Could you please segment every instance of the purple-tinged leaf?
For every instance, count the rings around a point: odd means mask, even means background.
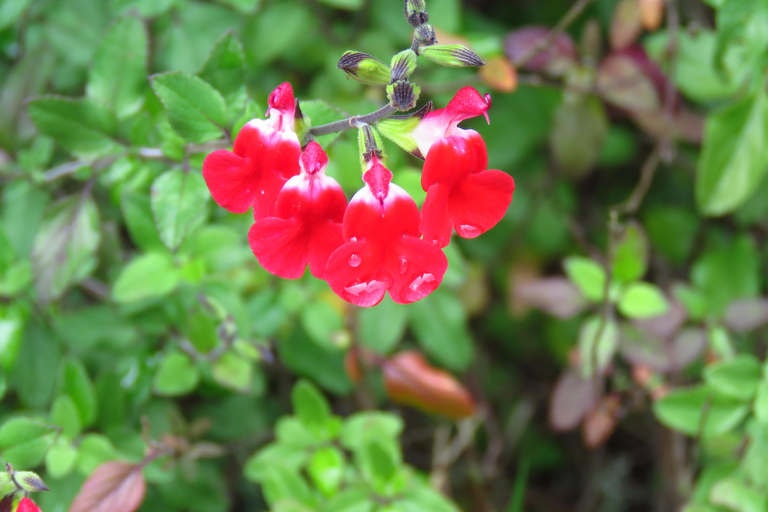
[[[550,402],[549,421],[552,428],[558,431],[565,431],[575,428],[594,406],[596,401],[592,381],[582,377],[578,370],[571,368],[561,375],[556,385]]]
[[[583,311],[587,303],[580,291],[566,278],[562,277],[550,277],[517,284],[514,289],[515,298],[523,305],[540,309],[560,319],[568,319]]]
[[[561,32],[547,49],[534,53],[530,59],[520,65],[520,61],[525,58],[540,45],[544,45],[546,40],[550,33],[550,28],[542,26],[530,26],[512,32],[504,39],[505,53],[515,66],[532,71],[542,71],[554,76],[562,76],[567,69],[577,61],[577,54],[576,47],[570,36]]]
[[[736,332],[741,332],[750,331],[762,326],[768,324],[768,299],[762,298],[748,298],[735,301],[730,304],[726,310],[724,320],[727,326],[732,330]]]

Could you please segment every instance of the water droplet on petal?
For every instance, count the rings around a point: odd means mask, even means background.
[[[436,279],[432,273],[424,273],[413,280],[409,286],[409,288],[415,292],[422,288],[422,287],[426,288],[428,287],[423,285],[428,285],[436,280]]]
[[[400,275],[402,275],[406,273],[408,266],[408,261],[405,257],[401,257],[400,260],[399,268],[398,270]]]
[[[347,286],[343,289],[349,296],[345,298],[351,302],[363,306],[371,306],[377,303],[382,299],[387,287],[387,283],[383,281],[372,279],[372,280],[360,283],[355,283]]]
[[[357,240],[357,238],[356,237],[352,237],[348,240],[351,242],[356,242]]]
[[[361,257],[358,255],[354,253],[350,255],[348,262],[351,267],[357,267],[360,265],[361,261]]]
[[[479,227],[472,224],[462,224],[457,227],[457,232],[461,237],[468,238],[473,238],[478,236],[483,232]]]

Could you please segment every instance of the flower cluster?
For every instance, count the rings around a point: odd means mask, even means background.
[[[217,150],[205,157],[203,175],[215,202],[231,212],[242,213],[253,207],[254,221],[248,236],[253,253],[265,270],[287,279],[301,278],[308,264],[312,276],[326,280],[335,293],[347,301],[362,307],[377,305],[387,291],[396,303],[411,303],[426,296],[438,287],[448,266],[442,248],[448,245],[452,231],[465,238],[474,238],[494,226],[503,216],[512,199],[514,180],[500,170],[488,170],[486,144],[476,131],[457,128],[460,121],[483,114],[486,118],[491,99],[468,86],[460,90],[445,108],[428,113],[411,134],[425,160],[421,183],[427,195],[421,211],[407,192],[392,182],[392,172],[384,166],[379,151],[366,150],[362,156],[366,164],[362,187],[348,203],[341,186],[324,172],[329,159],[319,144],[311,140],[303,149],[294,128],[295,102],[291,84],[283,83],[269,97],[268,120],[256,119],[246,124],[235,139],[233,151]]]

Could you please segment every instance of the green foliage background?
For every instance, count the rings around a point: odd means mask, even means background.
[[[250,119],[264,115],[267,94],[278,84],[289,80],[315,124],[373,111],[386,101],[384,90],[350,81],[335,65],[345,49],[365,51],[383,60],[412,43],[400,0],[3,0],[0,7],[0,456],[19,469],[39,469],[52,491],[34,497],[46,512],[65,511],[88,475],[106,460],[141,461],[150,440],[174,452],[146,466],[147,496],[140,510],[324,512],[495,510],[665,510],[754,512],[767,509],[768,379],[764,376],[768,210],[765,89],[768,9],[761,0],[671,1],[681,26],[642,36],[640,42],[682,94],[683,109],[704,123],[703,142],[651,129],[608,90],[575,94],[559,78],[537,81],[523,71],[515,93],[493,92],[490,127],[477,118],[462,125],[479,130],[487,142],[490,166],[513,174],[518,188],[508,214],[493,230],[474,240],[454,240],[447,250],[449,270],[439,291],[407,307],[387,301],[372,309],[352,311],[318,279],[280,280],[261,269],[246,244],[251,214],[232,215],[212,203],[200,173],[203,157]],[[465,383],[479,403],[476,417],[457,423],[389,403],[375,371],[357,388],[344,373],[344,355],[353,343],[383,356],[414,347]],[[505,34],[524,25],[555,24],[574,3],[562,0],[504,2],[428,0],[430,22],[445,33],[460,35],[486,60],[503,55]],[[488,90],[474,71],[447,69],[422,61],[413,79],[437,106],[443,106],[461,84]],[[360,187],[356,137],[349,133],[320,138],[331,159],[329,171],[349,193]],[[568,30],[577,40],[593,20],[603,36],[598,59],[605,57],[618,1],[596,0]],[[420,162],[389,144],[388,161],[397,182],[421,202]],[[660,167],[636,209],[619,208],[636,190],[649,154]],[[574,430],[585,416],[585,439],[606,424],[605,439],[589,449]],[[544,276],[559,279],[549,288],[530,288]],[[582,69],[595,74],[597,60],[584,59]],[[674,59],[664,56],[675,36]],[[637,376],[650,367],[651,381]]]

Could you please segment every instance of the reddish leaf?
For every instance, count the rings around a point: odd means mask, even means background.
[[[684,306],[678,301],[673,299],[669,299],[670,306],[668,310],[664,315],[652,318],[640,320],[633,320],[632,323],[641,330],[651,335],[664,340],[669,340],[678,332],[687,319],[687,312]]]
[[[390,399],[395,402],[412,406],[427,412],[434,413],[457,419],[471,415],[475,407],[474,401],[467,389],[449,373],[434,367],[429,364],[420,353],[413,351],[408,351],[397,354],[383,363],[383,369],[385,389]]]
[[[661,98],[654,81],[645,71],[635,58],[625,53],[616,53],[610,55],[603,60],[598,70],[597,87],[602,96],[614,105],[633,112],[637,111],[656,112],[661,108]]]
[[[515,300],[523,305],[540,309],[560,319],[568,319],[581,312],[587,304],[583,296],[575,286],[565,277],[552,277],[523,282],[514,287]]]
[[[622,329],[620,348],[623,357],[631,363],[637,365],[644,365],[654,371],[667,372],[675,371],[683,368],[701,355],[706,344],[706,337],[703,330],[693,328],[684,330],[671,340],[666,340],[651,333],[633,327],[625,324]]]
[[[134,512],[142,502],[145,494],[145,483],[141,470],[141,466],[125,462],[113,461],[99,466],[85,482],[70,507],[69,512]]]
[[[610,45],[613,50],[620,50],[632,44],[640,34],[642,30],[640,7],[637,0],[623,0],[615,7],[610,29]]]
[[[588,413],[584,421],[582,431],[582,435],[585,446],[592,449],[602,445],[610,436],[613,432],[617,424],[617,417],[620,405],[620,401],[617,395],[607,395],[602,401],[598,407]]]
[[[649,31],[656,31],[661,25],[664,14],[664,0],[639,0],[640,17],[643,28]]]
[[[583,378],[578,370],[572,368],[563,373],[557,383],[550,402],[549,419],[552,428],[559,431],[566,431],[576,427],[588,412],[594,407],[595,401],[594,387],[591,381]]]
[[[736,332],[743,332],[752,330],[762,326],[768,323],[768,299],[764,298],[749,298],[735,301],[729,305],[726,311],[724,321],[729,328]]]
[[[533,57],[520,67],[534,71],[544,71],[553,76],[561,76],[572,65],[577,61],[576,47],[572,39],[566,33],[559,33],[555,40],[547,49],[535,53]],[[550,28],[541,26],[530,26],[512,32],[505,38],[504,43],[506,55],[514,64],[534,50],[538,45],[543,44],[550,33]]]

